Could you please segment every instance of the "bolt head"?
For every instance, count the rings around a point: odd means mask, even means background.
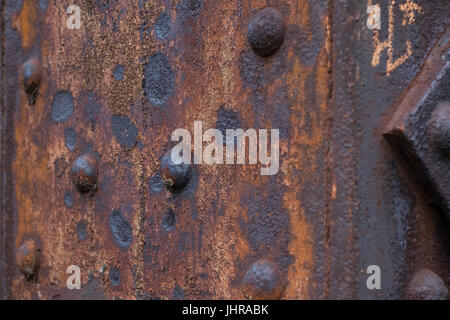
[[[431,140],[432,144],[441,155],[445,157],[450,158],[450,102],[445,101],[438,104],[436,108],[433,112],[428,126],[428,134]]]
[[[282,17],[279,11],[272,7],[268,7],[259,11],[250,22],[247,32],[247,37],[250,44],[255,53],[264,57],[272,55],[276,52],[284,41],[285,33],[285,28]]]
[[[244,277],[244,293],[247,298],[254,300],[276,300],[281,299],[285,289],[280,273],[276,264],[269,260],[265,259],[260,259],[251,265]]]
[[[427,269],[423,269],[415,273],[407,289],[407,299],[414,300],[448,300],[448,290],[445,284],[441,278],[433,272]]]
[[[27,94],[31,95],[36,93],[40,84],[41,78],[41,69],[40,64],[37,59],[33,58],[23,64],[21,70],[21,74],[22,84],[24,89]]]
[[[20,271],[24,274],[28,281],[29,280],[34,279],[37,275],[40,264],[39,253],[38,254],[39,249],[37,248],[36,243],[32,240],[26,240],[20,247],[17,252],[16,257],[16,261]]]
[[[167,152],[163,157],[161,161],[161,176],[165,184],[170,188],[177,190],[181,189],[185,187],[189,181],[192,175],[192,165],[183,163],[179,164],[175,164],[172,160],[171,156],[171,152]]]
[[[73,164],[71,172],[73,182],[77,188],[81,193],[90,193],[95,192],[97,186],[98,176],[98,163],[97,159],[95,155],[91,153],[87,153],[77,158]]]

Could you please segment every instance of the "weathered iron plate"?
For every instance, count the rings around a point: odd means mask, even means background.
[[[440,287],[450,285],[450,262],[448,222],[409,178],[410,171],[397,163],[394,153],[382,136],[405,91],[419,73],[429,53],[447,28],[450,3],[446,0],[380,0],[382,27],[379,31],[366,28],[367,6],[376,1],[293,0],[255,1],[156,0],[76,1],[82,11],[82,29],[73,31],[66,27],[68,1],[5,0],[1,2],[1,156],[0,297],[23,299],[178,299],[279,298],[283,299],[402,298],[424,284],[422,280],[432,279]],[[171,148],[170,135],[177,128],[193,129],[194,121],[202,121],[205,128],[276,128],[280,129],[280,172],[274,176],[261,176],[258,165],[194,165],[190,171],[174,170],[164,157]],[[368,265],[379,265],[382,271],[382,290],[369,290],[366,285]],[[81,290],[69,290],[66,285],[69,265],[81,267]],[[415,273],[426,268],[432,272]]]
[[[450,177],[449,163],[450,127],[450,32],[446,32],[430,54],[422,69],[421,74],[417,77],[400,104],[386,130],[385,136],[393,145],[394,149],[402,155],[418,176],[425,188],[442,208],[448,219],[450,219],[450,191],[449,187]]]

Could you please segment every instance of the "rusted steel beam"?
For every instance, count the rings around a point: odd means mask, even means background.
[[[416,78],[398,107],[387,127],[384,134],[395,150],[400,155],[420,181],[419,182],[441,207],[445,215],[450,221],[450,192],[448,183],[450,182],[450,173],[448,169],[448,160],[450,145],[450,28],[443,35],[431,52],[423,66],[421,74]]]
[[[409,171],[399,164],[382,135],[405,91],[421,70],[426,57],[447,27],[448,0],[380,1],[382,28],[371,30],[366,23],[367,7],[376,1],[281,0],[271,1],[216,1],[194,0],[164,1],[80,1],[81,29],[67,27],[69,1],[6,0],[2,11],[1,128],[1,275],[0,297],[24,299],[116,299],[220,299],[237,298],[326,299],[359,298],[364,299],[443,296],[450,280],[449,224],[409,178]],[[194,123],[201,120],[204,129],[279,129],[280,165],[276,176],[260,175],[261,165],[178,165],[168,156],[173,146],[171,135],[177,127],[187,129],[193,137]],[[382,270],[382,290],[368,290],[366,269],[375,264]],[[81,269],[81,290],[71,290],[67,285],[69,265]],[[428,282],[434,285],[431,291],[423,290]]]
[[[13,16],[14,32],[21,44],[18,67],[24,62],[24,84],[14,116],[15,155],[12,167],[17,215],[16,250],[32,238],[41,251],[40,267],[36,278],[28,279],[17,271],[11,278],[13,296],[19,298],[165,298],[242,298],[246,297],[325,298],[327,283],[326,233],[328,186],[326,153],[329,129],[327,125],[329,64],[328,1],[282,1],[273,3],[268,10],[264,2],[183,0],[175,2],[146,1],[80,2],[84,23],[80,31],[67,29],[65,25],[67,2],[49,2],[44,8],[35,1],[24,0]],[[193,121],[202,121],[205,128],[231,129],[240,128],[279,128],[281,159],[279,175],[262,177],[257,166],[195,165],[185,172],[162,159],[171,148],[170,135],[175,128],[186,128],[192,132]],[[98,178],[95,192],[85,192],[84,184],[94,185],[88,173],[70,175],[75,160],[87,152],[98,160]],[[81,292],[66,289],[66,268],[73,263],[83,271]],[[259,268],[272,279],[263,290],[251,271]],[[28,82],[34,69],[41,71],[38,93]],[[40,67],[34,68],[29,59],[36,59]]]
[[[414,272],[423,268],[428,268],[443,278],[448,287],[449,279],[448,225],[444,218],[426,199],[407,177],[409,173],[397,164],[394,153],[384,140],[382,134],[404,92],[419,73],[428,54],[447,27],[448,19],[439,12],[450,10],[449,1],[402,1],[382,0],[378,1],[335,1],[333,6],[332,25],[333,34],[332,39],[333,64],[332,73],[332,118],[333,124],[331,153],[333,190],[332,194],[329,243],[331,248],[329,253],[331,269],[330,298],[391,299],[404,298],[406,287]],[[366,286],[368,265],[378,265],[382,271],[381,290],[368,290]],[[380,7],[381,30],[367,28],[367,8],[372,4]]]

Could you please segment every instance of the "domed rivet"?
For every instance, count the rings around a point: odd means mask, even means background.
[[[248,299],[257,300],[276,300],[281,299],[285,289],[280,273],[276,264],[269,260],[265,259],[260,259],[252,264],[244,276],[244,294]]]
[[[279,11],[272,7],[268,7],[259,11],[250,22],[247,31],[247,37],[250,44],[255,53],[264,57],[272,55],[276,52],[284,41],[285,33],[285,28],[282,17]]]
[[[21,70],[21,79],[23,88],[27,94],[29,98],[31,103],[34,103],[39,90],[41,79],[41,67],[39,62],[36,58],[32,58],[23,64]]]
[[[37,277],[38,269],[39,271],[40,262],[38,249],[35,242],[31,239],[25,241],[20,247],[17,252],[16,257],[16,261],[20,271],[24,274],[27,280],[31,280]]]
[[[433,112],[428,125],[428,134],[434,147],[444,156],[450,158],[450,103],[446,101],[438,104],[436,108]]]
[[[77,158],[73,164],[71,172],[73,182],[78,189],[82,193],[91,193],[95,192],[97,186],[98,174],[98,164],[97,159],[95,155],[91,153],[87,153]]]
[[[185,187],[189,181],[192,175],[192,164],[183,164],[185,163],[175,164],[172,160],[171,151],[163,156],[161,163],[161,176],[166,185],[170,188],[175,189],[181,189]]]
[[[407,293],[406,295],[407,299],[416,300],[444,300],[448,299],[448,290],[445,284],[441,278],[433,272],[427,269],[423,269],[415,273],[407,289]]]

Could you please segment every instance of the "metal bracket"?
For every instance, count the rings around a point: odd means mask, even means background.
[[[425,189],[442,209],[450,222],[450,40],[450,29],[447,30],[433,49],[423,66],[421,72],[411,85],[384,131],[383,135],[407,166],[412,169],[419,184],[423,185]]]

